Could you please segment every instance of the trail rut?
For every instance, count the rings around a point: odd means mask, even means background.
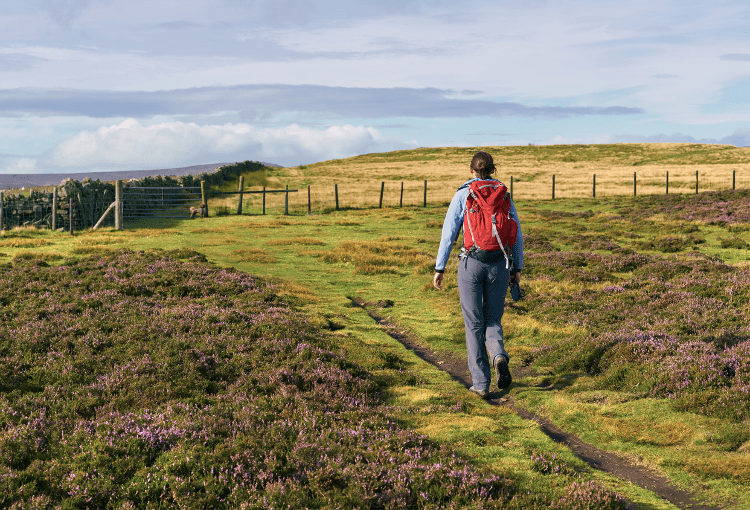
[[[694,510],[721,510],[721,507],[699,504],[690,493],[671,484],[668,478],[640,466],[635,465],[616,454],[602,450],[561,429],[545,418],[519,406],[513,397],[504,392],[497,391],[485,401],[492,405],[509,407],[524,419],[535,422],[546,435],[556,442],[568,446],[575,455],[593,468],[605,472],[646,489],[680,508]],[[397,325],[380,315],[376,304],[366,302],[360,298],[350,298],[354,305],[365,310],[374,321],[384,328],[385,332],[425,361],[443,370],[467,388],[471,386],[471,379],[466,360],[443,356],[423,346]]]

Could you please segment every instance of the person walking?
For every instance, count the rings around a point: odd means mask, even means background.
[[[523,260],[523,238],[517,212],[505,185],[490,177],[497,171],[492,157],[486,150],[474,154],[470,167],[472,177],[457,190],[446,213],[436,263],[433,284],[436,289],[442,289],[445,268],[453,245],[463,226],[464,242],[459,257],[457,280],[464,322],[469,368],[473,384],[470,390],[483,398],[489,398],[493,368],[499,390],[511,386],[512,380],[508,365],[510,357],[504,347],[502,320],[506,295],[509,287],[511,270],[516,284],[520,283]]]

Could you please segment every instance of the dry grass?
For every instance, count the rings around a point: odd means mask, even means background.
[[[355,273],[372,275],[377,274],[400,274],[402,268],[422,265],[428,262],[434,266],[434,256],[419,251],[407,246],[395,243],[379,241],[367,242],[354,242],[348,241],[341,244],[339,248],[335,250],[321,253],[321,258],[325,261],[331,263],[352,263],[355,267]]]
[[[46,246],[52,244],[52,242],[46,239],[42,239],[38,238],[34,239],[22,238],[11,238],[9,239],[0,240],[0,247],[15,248],[26,248]]]
[[[693,427],[681,421],[662,423],[646,421],[641,417],[631,417],[623,419],[597,416],[596,423],[601,432],[613,439],[628,441],[633,441],[637,443],[663,447],[687,444],[693,439],[695,432]]]
[[[104,253],[108,253],[114,251],[113,249],[107,246],[103,245],[97,245],[93,244],[89,245],[74,247],[71,251],[71,253],[81,255],[85,254]]]
[[[692,460],[684,466],[685,470],[692,473],[703,477],[716,479],[721,478],[731,479],[745,483],[750,482],[750,459],[746,454],[739,453],[735,454],[727,454],[727,457],[696,460]]]
[[[64,258],[62,254],[55,252],[42,252],[28,251],[26,252],[21,252],[15,255],[13,259],[14,261],[19,260],[36,260],[51,261],[60,260]]]
[[[277,261],[277,259],[261,249],[257,248],[244,248],[232,252],[232,255],[239,261],[243,262],[266,263],[272,263]]]
[[[200,228],[189,231],[194,234],[204,234],[225,233],[229,233],[234,231],[228,227],[224,226],[218,226],[220,227],[206,228]]]
[[[272,246],[285,245],[325,245],[326,243],[322,240],[310,237],[299,237],[297,238],[285,238],[270,240],[265,242],[264,244]]]
[[[427,189],[428,201],[433,204],[449,201],[460,184],[470,177],[468,164],[476,150],[488,150],[494,157],[498,170],[497,177],[509,186],[513,176],[514,199],[552,199],[552,176],[555,175],[555,198],[587,197],[593,194],[593,175],[596,175],[596,197],[633,194],[633,173],[637,178],[636,194],[660,194],[666,192],[666,176],[669,171],[669,193],[695,193],[695,171],[699,171],[699,191],[732,189],[732,172],[736,170],[737,188],[750,187],[750,149],[728,146],[689,144],[614,144],[610,145],[526,146],[421,149],[360,156],[285,169],[285,181],[311,183],[312,208],[335,207],[334,184],[338,185],[339,207],[378,207],[381,182],[385,182],[383,206],[390,207],[422,205],[424,198],[424,179],[428,182]],[[290,194],[290,209],[307,208],[307,192]],[[404,195],[401,199],[401,181],[404,181]]]
[[[143,228],[142,228],[128,230],[128,234],[134,237],[139,237],[146,238],[166,236],[176,235],[180,235],[179,231],[172,229]]]
[[[76,238],[73,243],[73,245],[78,247],[111,244],[120,244],[128,242],[132,237],[126,236],[100,235],[85,235]]]

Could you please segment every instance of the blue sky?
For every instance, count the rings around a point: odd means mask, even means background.
[[[661,0],[577,0],[459,1],[437,0],[10,0],[0,3],[0,173],[15,174],[151,169],[250,159],[292,166],[360,154],[418,147],[576,143],[655,142],[703,142],[750,146],[750,3],[743,0],[705,2]]]

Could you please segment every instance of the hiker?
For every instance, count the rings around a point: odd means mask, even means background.
[[[510,284],[510,274],[514,271],[514,284],[520,283],[520,275],[523,264],[523,241],[520,223],[515,207],[505,186],[491,177],[496,171],[492,156],[488,152],[480,151],[474,155],[470,167],[472,177],[457,190],[446,213],[436,264],[433,286],[441,291],[446,265],[453,245],[463,226],[464,244],[459,255],[457,280],[465,328],[468,362],[473,384],[470,390],[483,398],[488,398],[492,378],[490,360],[496,376],[498,389],[508,388],[512,381],[508,365],[509,356],[504,347],[501,319],[504,311],[505,298]],[[500,210],[495,216],[491,216],[490,209]]]

